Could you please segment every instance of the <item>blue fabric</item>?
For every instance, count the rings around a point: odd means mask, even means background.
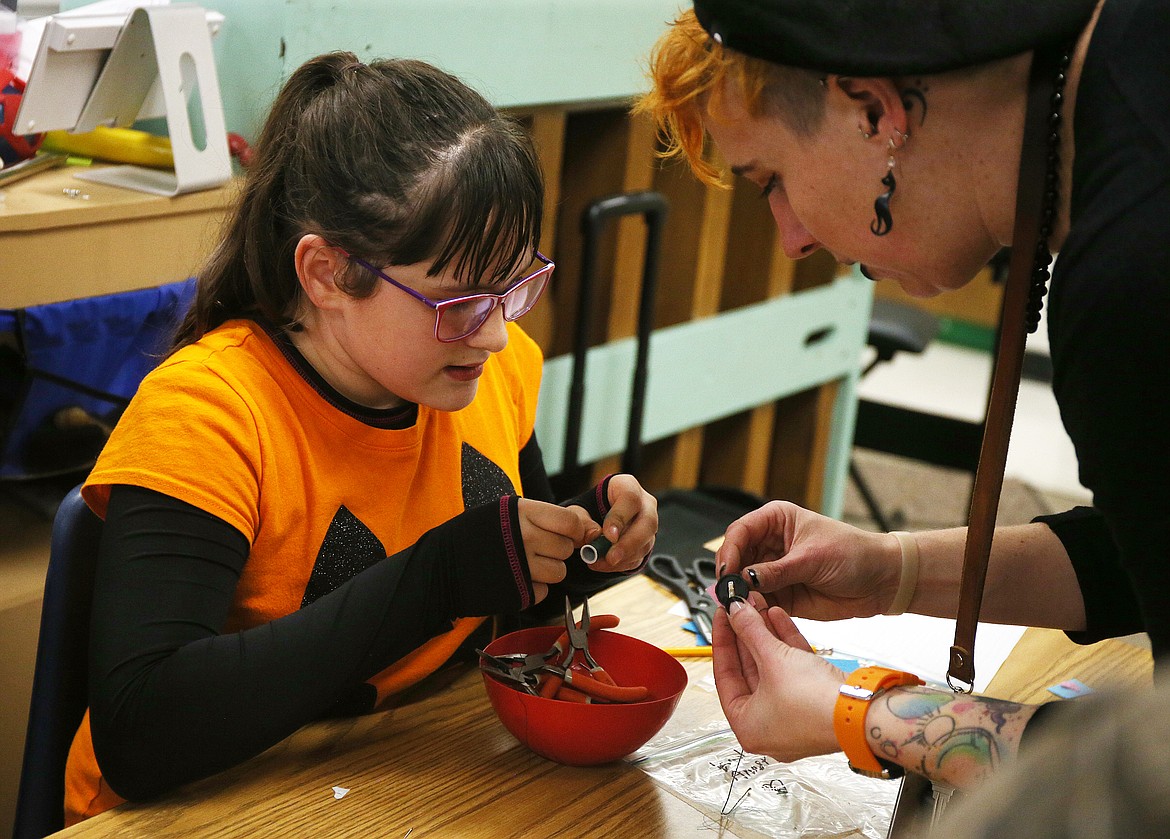
[[[77,406],[96,417],[113,422],[133,394],[144,376],[162,359],[173,328],[193,299],[195,281],[190,279],[158,287],[0,312],[0,332],[15,332],[19,354],[15,379],[0,380],[0,400],[13,407],[4,428],[0,456],[0,479],[36,476],[39,471],[32,463],[29,446],[36,434],[52,424],[53,415],[64,407]],[[94,453],[79,452],[78,469],[89,466]],[[53,452],[54,462],[67,463],[69,452]]]

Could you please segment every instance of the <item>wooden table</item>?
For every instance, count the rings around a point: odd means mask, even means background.
[[[32,175],[0,190],[0,308],[16,308],[155,286],[192,277],[208,253],[238,187],[235,182],[216,188],[169,198],[74,178],[80,167],[68,166]]]
[[[591,768],[564,767],[540,758],[516,742],[495,717],[487,701],[478,671],[454,671],[395,709],[363,717],[312,724],[248,763],[149,804],[126,804],[56,835],[73,839],[84,837],[321,837],[459,837],[681,837],[716,828],[709,816],[626,762]],[[1028,702],[1052,699],[1045,687],[1073,676],[1095,685],[1149,683],[1150,653],[1116,640],[1081,649],[1051,630],[1029,630],[988,692]],[[673,598],[646,577],[636,577],[590,599],[592,613],[613,612],[622,617],[620,631],[665,645],[683,645],[691,637],[678,628],[679,618],[667,613]],[[713,719],[722,717],[716,696],[702,683],[710,673],[710,660],[686,660],[692,683],[684,700],[691,715],[699,705]],[[350,789],[342,799],[334,798],[334,785]]]

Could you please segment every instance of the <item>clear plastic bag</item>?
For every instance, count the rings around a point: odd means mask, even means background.
[[[776,839],[851,837],[885,839],[900,784],[853,774],[842,754],[818,756],[783,764],[768,757],[743,753],[725,720],[716,720],[682,729],[673,725],[627,759],[674,793],[692,802],[717,825],[733,828],[742,835],[755,834]]]

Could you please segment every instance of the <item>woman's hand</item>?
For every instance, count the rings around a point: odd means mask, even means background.
[[[603,531],[580,506],[565,507],[536,500],[521,498],[518,502],[520,529],[534,591],[534,604],[541,601],[548,595],[548,586],[564,580],[566,573],[565,562],[575,550],[599,537]]]
[[[784,501],[773,501],[731,523],[715,559],[721,573],[738,573],[773,606],[780,606],[790,615],[822,621],[881,614],[891,605],[901,576],[901,550],[896,538],[890,534],[866,532]]]
[[[840,685],[844,682],[843,672],[815,654],[783,609],[766,606],[756,594],[746,603],[732,603],[733,615],[720,607],[714,620],[713,669],[721,706],[741,746],[747,751],[788,762],[813,755],[832,753],[839,749],[833,730],[833,712]]]
[[[626,571],[636,569],[650,553],[654,545],[658,527],[657,499],[644,489],[633,475],[619,474],[610,478],[607,491],[611,508],[605,518],[602,532],[612,544],[606,555],[593,566],[596,571]]]

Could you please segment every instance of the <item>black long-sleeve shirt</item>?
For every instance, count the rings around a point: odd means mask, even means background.
[[[137,486],[113,486],[101,543],[91,636],[91,727],[96,755],[108,784],[125,799],[143,799],[236,765],[277,743],[308,722],[325,715],[370,710],[375,692],[365,681],[430,638],[449,630],[455,617],[501,614],[504,625],[520,625],[520,596],[508,575],[498,504],[483,504],[433,529],[411,547],[374,564],[335,589],[285,617],[240,632],[220,634],[250,549],[247,539],[229,524],[185,502]],[[524,614],[532,622],[560,613],[566,593],[575,601],[617,580],[616,575],[593,572],[578,558],[569,559],[567,579],[551,588],[549,598]],[[554,500],[535,436],[521,452],[521,475],[529,497]],[[567,503],[580,503],[600,523],[605,484]],[[516,522],[516,498],[511,499],[507,513]]]

